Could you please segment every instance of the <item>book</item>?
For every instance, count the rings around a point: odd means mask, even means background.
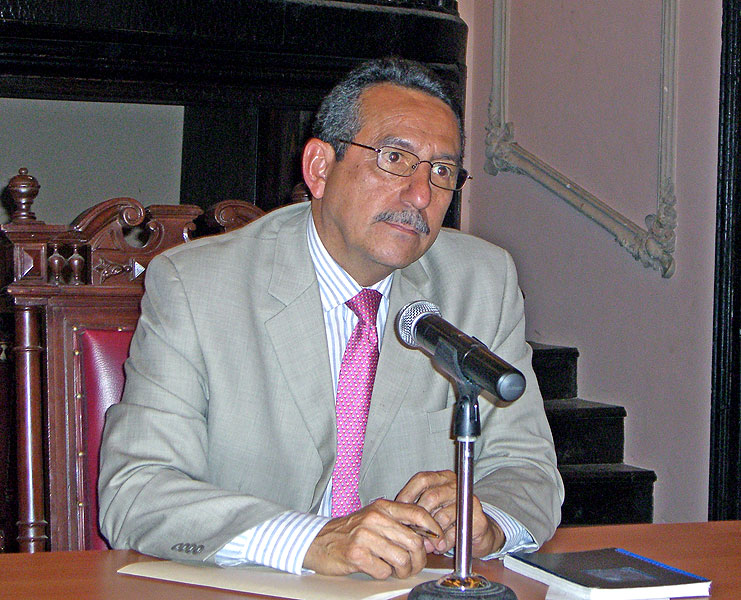
[[[701,597],[709,595],[711,580],[661,563],[646,557],[618,548],[604,548],[598,550],[558,553],[521,553],[505,556],[503,564],[506,568],[563,591],[575,598],[595,600],[637,600],[667,598]]]

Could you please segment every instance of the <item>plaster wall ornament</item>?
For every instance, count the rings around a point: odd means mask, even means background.
[[[507,78],[509,35],[509,0],[494,0],[493,39],[493,79],[489,105],[489,122],[487,126],[485,170],[493,176],[502,171],[513,172],[529,177],[559,197],[613,235],[618,244],[624,248],[645,267],[659,271],[664,278],[670,278],[675,272],[674,250],[677,221],[674,188],[676,164],[676,115],[675,104],[676,74],[677,0],[662,0],[662,29],[661,92],[659,149],[659,169],[656,213],[645,216],[645,228],[640,226],[517,143],[514,138],[514,124],[507,121]]]

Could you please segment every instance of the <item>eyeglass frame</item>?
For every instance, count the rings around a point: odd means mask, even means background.
[[[466,182],[473,178],[465,168],[441,161],[436,161],[422,160],[414,153],[408,150],[385,144],[378,148],[368,145],[344,139],[338,139],[338,142],[355,146],[374,151],[377,156],[376,164],[379,169],[390,174],[401,177],[410,177],[415,173],[418,166],[423,163],[430,164],[431,168],[429,178],[429,183],[439,189],[443,189],[447,191],[458,191],[462,190]],[[413,156],[418,162],[411,167],[411,172],[406,175],[395,173],[383,168],[379,163],[381,152],[383,148],[390,148]],[[453,166],[458,170],[458,180],[464,174],[463,182],[457,188],[448,188],[440,186],[432,181],[432,170],[437,163],[448,167]]]

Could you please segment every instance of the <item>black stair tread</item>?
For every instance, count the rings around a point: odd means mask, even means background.
[[[541,343],[540,342],[528,341],[528,343],[535,352],[548,354],[549,353],[566,354],[579,356],[578,348],[569,346],[564,346]]]
[[[559,464],[592,464],[601,463],[610,464],[623,462],[624,452],[624,421],[626,414],[624,407],[577,398],[544,400],[545,411],[552,432]]]
[[[650,482],[656,481],[657,477],[655,472],[651,470],[622,463],[600,463],[596,464],[577,464],[559,465],[558,469],[564,480],[606,480],[617,481],[619,480],[630,481],[640,480]]]
[[[578,348],[551,345],[535,342],[528,342],[533,350],[532,365],[543,397],[547,399],[556,398],[571,398],[577,396],[577,364],[579,353]]]
[[[592,464],[558,465],[564,482],[565,495],[562,511],[562,525],[585,525],[651,522],[653,517],[653,490],[656,475],[653,471],[620,463],[611,464]]]
[[[548,399],[544,400],[544,405],[547,415],[556,417],[565,416],[576,419],[584,418],[588,419],[599,418],[624,418],[627,414],[625,408],[621,406],[583,399],[578,398]]]

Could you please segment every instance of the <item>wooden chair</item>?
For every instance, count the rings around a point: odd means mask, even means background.
[[[222,232],[237,228],[263,214],[253,204],[232,200],[221,201],[205,214],[199,207],[187,205],[155,205],[145,208],[135,200],[124,197],[105,201],[85,211],[70,225],[50,225],[37,220],[31,209],[39,190],[38,182],[22,168],[7,187],[15,207],[9,223],[1,226],[0,246],[3,256],[6,310],[13,313],[16,392],[18,511],[18,544],[20,551],[67,550],[106,548],[97,528],[97,492],[98,452],[105,408],[120,399],[124,376],[122,367],[139,314],[139,304],[143,289],[143,274],[150,260],[159,252],[192,239],[200,229]],[[138,246],[133,240],[138,234],[146,239]]]

